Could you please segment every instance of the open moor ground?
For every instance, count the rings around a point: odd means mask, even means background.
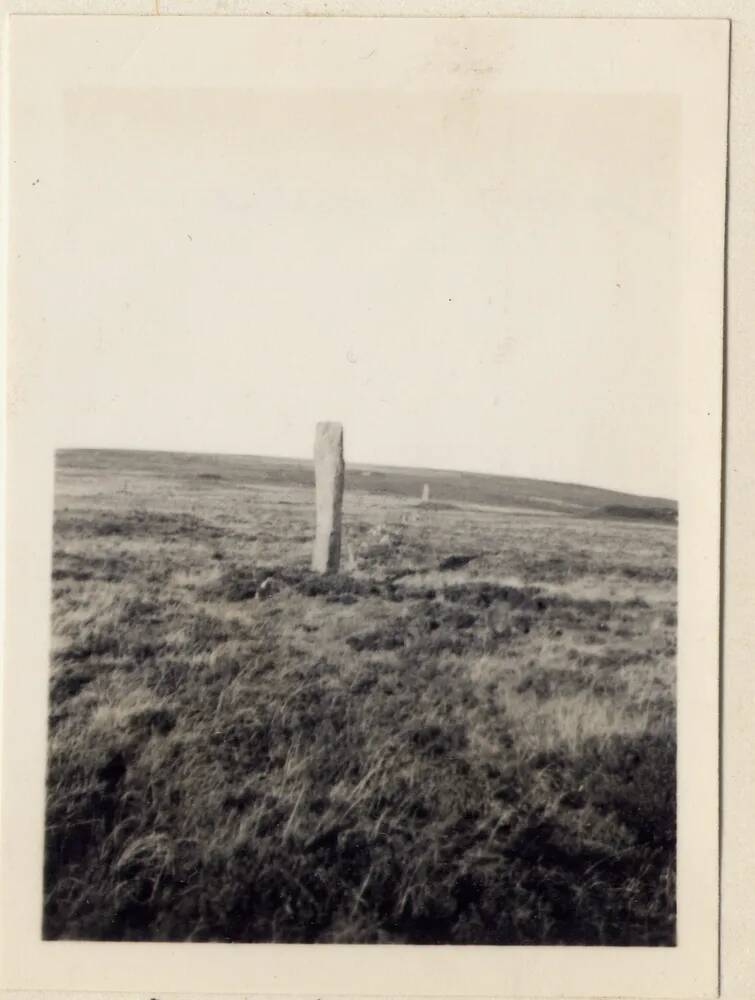
[[[54,547],[44,931],[47,938],[524,944],[673,944],[675,929],[675,712],[676,534],[672,504],[619,496],[612,505],[624,518],[602,516],[613,500],[604,490],[502,485],[497,507],[488,492],[459,478],[429,478],[434,503],[419,505],[422,478],[351,476],[345,499],[344,572],[331,579],[308,571],[314,517],[313,490],[304,473],[276,463],[132,453],[62,452],[58,458]]]

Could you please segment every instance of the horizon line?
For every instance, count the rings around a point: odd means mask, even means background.
[[[632,496],[645,500],[658,500],[673,504],[678,507],[679,502],[677,498],[639,492],[614,487],[567,480],[544,478],[516,474],[431,466],[417,466],[345,460],[346,470],[350,466],[359,468],[433,472],[438,473],[453,473],[470,476],[487,476],[492,478],[513,479],[528,482],[591,489]],[[106,451],[207,456],[212,457],[273,459],[283,461],[312,464],[315,460],[311,457],[231,451],[210,451],[163,448],[108,446],[89,445],[77,446],[66,445],[55,447],[55,454],[64,451]]]

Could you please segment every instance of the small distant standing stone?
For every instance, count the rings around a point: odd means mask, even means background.
[[[339,568],[341,551],[342,504],[345,470],[343,452],[343,426],[336,422],[319,422],[316,427],[314,456],[316,493],[316,533],[311,568],[318,573],[337,573]]]
[[[425,483],[423,487],[422,494],[422,502],[428,502],[430,497],[430,491],[429,484]]]

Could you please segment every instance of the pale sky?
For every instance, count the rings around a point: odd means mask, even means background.
[[[679,304],[679,114],[672,96],[494,95],[463,82],[446,90],[383,88],[377,83],[354,90],[279,87],[219,89],[90,89],[66,93],[58,229],[66,244],[58,265],[67,300],[55,351],[59,446],[121,447],[310,456],[317,420],[343,420],[347,461],[462,469],[584,483],[671,497],[677,496]]]

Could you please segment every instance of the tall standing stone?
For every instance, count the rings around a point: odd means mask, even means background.
[[[429,484],[425,483],[423,487],[422,494],[422,502],[428,502],[430,497],[430,491]]]
[[[343,426],[336,422],[319,422],[316,427],[314,457],[316,493],[316,533],[312,561],[312,570],[322,573],[336,573],[339,568],[341,550],[342,502],[344,485]]]

